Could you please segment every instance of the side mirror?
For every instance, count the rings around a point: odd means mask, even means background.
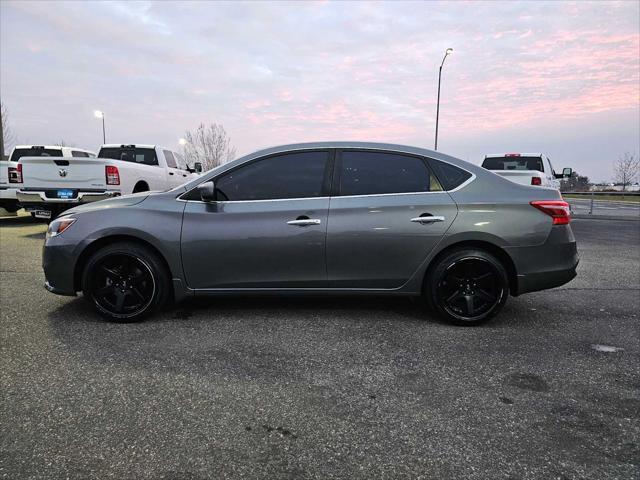
[[[204,170],[203,169],[202,163],[198,162],[195,162],[194,165],[194,170],[196,173],[200,173]]]
[[[572,168],[563,168],[562,176],[565,178],[567,178],[571,177],[572,173]]]
[[[200,184],[197,188],[200,195],[201,200],[205,202],[210,202],[215,201],[215,187],[213,181],[208,181]]]

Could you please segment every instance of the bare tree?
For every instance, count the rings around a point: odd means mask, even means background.
[[[8,116],[7,111],[4,104],[0,103],[0,157],[4,159],[5,149],[9,150],[8,149],[15,143],[15,137],[13,133],[8,124]]]
[[[195,162],[201,162],[205,171],[232,160],[236,154],[236,149],[231,145],[230,140],[223,126],[215,123],[208,125],[202,123],[193,131],[186,131],[185,136],[186,142],[184,146],[185,156],[188,164],[192,167]]]
[[[618,158],[614,165],[615,182],[622,184],[623,190],[625,192],[626,187],[632,184],[633,182],[638,176],[640,169],[640,159],[634,152],[633,154],[626,152]]]

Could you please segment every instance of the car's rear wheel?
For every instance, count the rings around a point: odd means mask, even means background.
[[[486,251],[470,248],[461,248],[450,251],[437,261],[426,280],[424,290],[429,306],[443,318],[452,323],[460,325],[478,325],[490,319],[500,311],[506,302],[509,292],[508,274],[500,260]]]
[[[99,313],[108,320],[116,322],[130,322],[139,321],[165,304],[170,296],[170,279],[166,268],[160,258],[151,250],[135,243],[121,242],[104,247],[93,254],[85,266],[82,281],[84,296],[92,302]]]

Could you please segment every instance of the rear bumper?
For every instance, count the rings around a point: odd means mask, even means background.
[[[79,204],[92,202],[109,199],[120,195],[120,191],[79,191],[76,198],[65,199],[48,197],[45,190],[18,190],[16,194],[18,201],[23,204],[48,204],[52,203],[59,204]]]
[[[13,187],[8,187],[4,185],[0,186],[0,200],[3,200],[16,201],[17,197],[16,195],[17,191],[17,188]]]
[[[567,283],[577,276],[576,270],[579,260],[575,239],[569,225],[564,226],[554,226],[546,242],[540,246],[522,247],[510,247],[504,248],[514,261],[517,277],[517,286],[516,291],[511,293],[516,295],[558,287]]]

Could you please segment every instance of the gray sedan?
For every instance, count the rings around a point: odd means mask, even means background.
[[[170,302],[191,296],[272,294],[287,295],[390,295],[421,296],[433,311],[455,324],[476,325],[499,313],[509,296],[560,286],[575,277],[578,260],[575,240],[570,225],[569,207],[556,190],[518,185],[479,167],[441,153],[409,146],[351,142],[328,142],[282,146],[256,152],[216,168],[175,189],[160,193],[145,192],[77,207],[50,223],[42,256],[48,291],[69,296],[80,291],[106,319],[122,322],[138,320]]]

